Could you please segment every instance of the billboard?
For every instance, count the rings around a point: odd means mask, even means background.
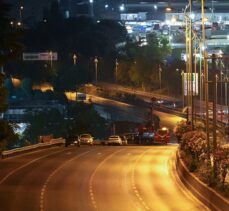
[[[39,53],[23,53],[23,60],[26,61],[56,61],[58,58],[57,52],[41,52]]]
[[[189,94],[191,94],[191,86],[192,88],[192,92],[193,96],[197,96],[199,94],[198,79],[198,73],[192,73],[192,76],[191,73],[184,73],[183,78],[184,76],[183,80],[184,84],[183,82],[184,88],[183,86],[184,95],[187,96],[188,92],[189,89]]]

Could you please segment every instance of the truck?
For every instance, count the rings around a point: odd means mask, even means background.
[[[154,126],[153,124],[148,123],[144,125],[143,124],[139,126],[138,131],[138,138],[139,144],[153,144],[154,140],[155,131]]]

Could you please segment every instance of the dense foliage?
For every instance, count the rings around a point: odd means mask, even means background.
[[[4,63],[8,61],[16,58],[19,54],[22,47],[17,41],[17,40],[20,30],[12,28],[15,26],[11,25],[10,24],[10,20],[8,15],[10,7],[2,1],[0,1],[0,47],[1,45],[0,54],[0,66],[1,70],[0,77],[0,114],[2,114],[7,108],[7,91],[5,87],[3,86],[4,82],[4,78],[5,76],[3,72],[3,67]],[[14,132],[13,128],[9,125],[7,121],[0,119],[0,151],[4,150],[5,149],[16,140],[17,140],[17,136],[14,133]]]
[[[68,114],[68,118],[66,118],[66,114],[62,113],[57,109],[47,109],[40,111],[34,111],[30,112],[27,116],[26,121],[29,125],[23,134],[23,138],[29,140],[32,144],[37,143],[38,139],[37,138],[41,135],[53,135],[53,137],[65,137],[70,134],[74,134],[91,133],[94,137],[99,138],[106,136],[107,130],[107,124],[105,120],[90,106],[79,103],[69,105]]]
[[[220,131],[218,131],[217,137],[217,147],[218,148],[214,149],[212,144],[210,141],[210,159],[208,155],[208,150],[207,137],[205,131],[205,126],[201,123],[195,123],[195,130],[192,131],[189,124],[184,121],[180,121],[174,129],[175,134],[180,140],[180,153],[183,160],[190,171],[195,173],[201,180],[210,186],[222,191],[227,196],[229,196],[229,186],[228,179],[226,182],[226,177],[228,176],[229,170],[229,149],[223,140],[223,137]]]

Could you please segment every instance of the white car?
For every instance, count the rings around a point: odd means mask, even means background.
[[[109,145],[111,144],[115,144],[122,145],[122,140],[120,136],[116,135],[111,135],[108,139],[106,143]]]
[[[92,134],[81,134],[79,138],[80,142],[80,144],[84,144],[93,145],[94,143],[94,138],[90,135]]]

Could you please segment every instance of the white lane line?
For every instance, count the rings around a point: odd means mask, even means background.
[[[57,152],[56,152],[46,155],[43,156],[35,159],[15,169],[9,173],[0,180],[0,185],[8,178],[12,175],[16,173],[18,171],[30,165],[31,164],[35,163],[37,161],[50,156],[51,155],[59,153],[68,150],[66,149],[62,150],[61,150]]]
[[[72,162],[72,161],[81,157],[90,152],[91,151],[87,151],[83,153],[82,153],[75,157],[74,157],[71,159],[65,162],[60,166],[53,171],[46,180],[41,190],[40,197],[40,211],[44,211],[44,202],[45,192],[48,184],[52,177],[61,169],[67,164],[70,162]]]
[[[100,167],[109,159],[115,154],[121,151],[125,150],[126,149],[121,149],[119,150],[114,152],[107,157],[103,160],[99,164],[96,168],[92,174],[90,178],[89,189],[90,196],[92,205],[93,205],[94,209],[98,211],[99,210],[97,204],[95,200],[95,198],[93,190],[93,182],[95,175]]]
[[[135,194],[135,195],[141,204],[146,210],[150,210],[149,206],[146,203],[141,196],[136,186],[135,181],[135,170],[136,166],[139,161],[150,149],[149,149],[145,151],[136,159],[132,168],[131,178],[132,188]]]

